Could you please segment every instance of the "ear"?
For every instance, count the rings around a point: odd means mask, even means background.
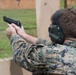
[[[51,25],[53,26],[48,28],[49,34],[49,36],[53,42],[61,44],[63,43],[65,38],[63,33],[61,29],[56,25]]]

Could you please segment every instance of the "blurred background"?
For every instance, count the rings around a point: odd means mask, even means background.
[[[34,36],[37,36],[36,19],[36,4],[35,0],[0,0],[0,58],[5,58],[13,56],[12,55],[12,51],[11,50],[9,41],[7,37],[6,36],[5,32],[7,25],[8,24],[3,21],[3,16],[5,16],[9,17],[13,19],[19,20],[22,24],[23,25],[26,32],[27,33]],[[75,9],[76,5],[76,0],[60,0],[60,8],[65,8],[74,7]]]

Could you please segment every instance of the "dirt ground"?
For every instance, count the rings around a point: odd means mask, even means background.
[[[31,9],[35,8],[35,0],[0,0],[0,9]]]
[[[76,6],[76,0],[67,0],[68,7],[69,6]]]

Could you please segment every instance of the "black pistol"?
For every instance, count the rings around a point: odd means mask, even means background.
[[[17,20],[12,19],[5,16],[3,16],[3,20],[8,23],[10,24],[14,23],[15,24],[21,28],[21,22]]]

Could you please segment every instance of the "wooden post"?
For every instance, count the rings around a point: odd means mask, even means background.
[[[37,22],[37,33],[38,37],[48,40],[50,40],[49,37],[48,32],[48,28],[51,23],[50,19],[52,14],[57,10],[60,8],[60,0],[36,0],[36,8]],[[56,2],[55,3],[55,1],[56,1]]]
[[[64,0],[64,8],[67,8],[67,0]]]

